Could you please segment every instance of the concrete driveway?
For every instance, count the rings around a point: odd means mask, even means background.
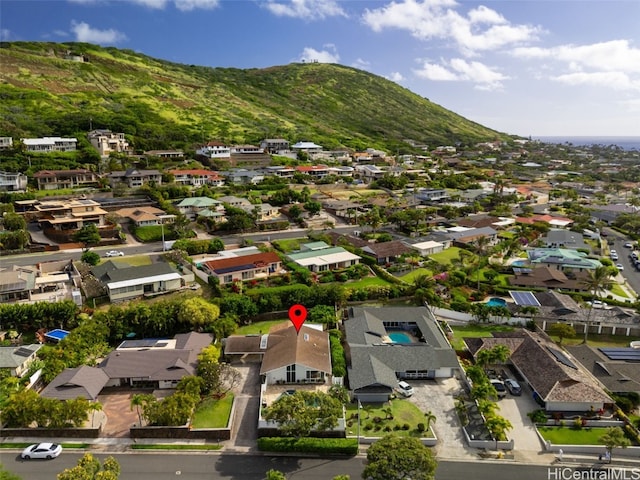
[[[225,447],[225,451],[250,451],[257,450],[257,429],[258,417],[260,405],[260,365],[259,361],[247,362],[234,362],[232,365],[242,374],[242,382],[235,390],[235,395],[234,416],[232,426],[231,439],[228,447]]]
[[[409,399],[424,412],[430,411],[436,416],[436,421],[431,425],[438,439],[438,443],[435,449],[438,458],[476,460],[478,456],[478,451],[467,446],[455,408],[455,399],[463,390],[459,380],[455,378],[431,380],[413,380],[407,381],[414,387],[414,395]]]
[[[536,433],[533,423],[526,414],[541,408],[534,400],[532,390],[521,382],[519,382],[522,388],[522,396],[514,396],[510,394],[498,401],[500,410],[499,414],[510,421],[513,426],[513,430],[508,433],[509,438],[514,438],[514,451],[539,452],[542,450],[543,446]]]

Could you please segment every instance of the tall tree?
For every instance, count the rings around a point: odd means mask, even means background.
[[[393,435],[388,435],[374,443],[367,451],[367,464],[362,474],[362,479],[373,480],[434,480],[437,462],[430,449],[422,444],[418,439],[410,437],[400,437]]]
[[[98,228],[94,223],[90,223],[85,225],[76,232],[73,236],[75,241],[83,244],[83,250],[87,252],[90,247],[98,244],[101,239],[100,234]]]
[[[327,394],[321,392],[297,391],[291,395],[285,395],[281,397],[265,410],[264,416],[265,420],[275,422],[284,435],[299,437],[307,436],[313,430],[325,431],[335,427],[338,423],[338,419],[342,412],[343,404],[338,400]]]
[[[548,333],[551,335],[557,336],[559,339],[559,344],[562,345],[563,338],[571,338],[575,337],[576,333],[575,329],[571,325],[563,323],[555,323],[549,328]]]
[[[611,273],[608,267],[604,266],[598,266],[596,269],[589,271],[588,277],[582,281],[582,285],[591,292],[595,299],[598,299],[598,294],[604,292],[612,286]],[[583,343],[587,343],[590,324],[593,311],[593,307],[592,305],[588,312],[584,332],[584,338]]]
[[[611,463],[611,456],[613,448],[626,448],[630,445],[630,441],[625,435],[624,431],[619,427],[609,427],[604,435],[600,437],[600,441],[604,444],[609,454],[608,459],[609,463]]]

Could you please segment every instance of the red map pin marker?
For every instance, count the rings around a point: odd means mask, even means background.
[[[288,312],[289,318],[295,327],[298,334],[300,330],[306,319],[307,315],[307,310],[304,306],[299,304],[294,304],[296,305],[291,306]]]

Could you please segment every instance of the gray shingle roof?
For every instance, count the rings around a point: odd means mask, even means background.
[[[31,345],[16,346],[0,347],[0,368],[15,368],[23,364],[31,355],[39,350],[43,346],[39,344],[29,344]],[[26,356],[27,350],[31,352],[29,356]],[[16,353],[20,349],[21,353]]]
[[[87,366],[73,368],[67,368],[61,373],[41,392],[41,396],[63,400],[68,400],[80,397],[94,401],[97,397],[102,389],[110,379],[101,369]]]

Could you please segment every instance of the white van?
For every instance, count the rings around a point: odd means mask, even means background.
[[[411,397],[413,394],[413,390],[412,386],[407,383],[401,380],[398,384],[398,390],[402,396],[407,397]]]

